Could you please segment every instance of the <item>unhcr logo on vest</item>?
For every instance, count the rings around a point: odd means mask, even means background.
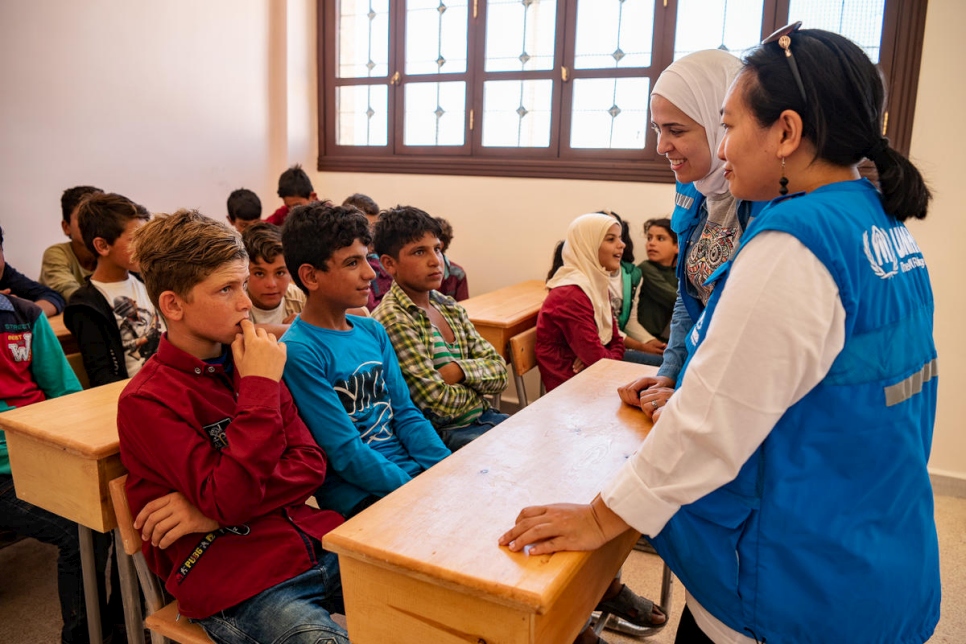
[[[907,272],[916,268],[924,268],[925,264],[921,251],[911,234],[904,226],[899,225],[885,231],[873,225],[870,231],[863,232],[863,244],[865,254],[875,275],[882,279],[889,279],[900,271]]]

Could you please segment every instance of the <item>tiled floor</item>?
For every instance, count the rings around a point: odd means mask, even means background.
[[[936,519],[940,545],[940,562],[943,587],[943,597],[940,622],[929,644],[966,644],[966,498],[936,497]],[[654,600],[660,596],[661,571],[663,567],[658,556],[633,551],[623,569],[622,580],[637,592]],[[684,589],[675,579],[671,611],[671,620],[668,626],[653,637],[643,640],[636,639],[605,631],[603,638],[611,644],[629,644],[643,641],[655,644],[672,644],[677,623],[684,605]]]

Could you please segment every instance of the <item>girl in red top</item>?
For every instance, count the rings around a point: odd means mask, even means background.
[[[550,291],[540,310],[537,323],[535,354],[545,388],[550,391],[586,367],[603,358],[622,359],[625,350],[611,306],[608,290],[611,275],[619,270],[624,244],[621,239],[621,226],[612,217],[598,213],[581,215],[570,224],[562,252],[563,264],[546,284]]]

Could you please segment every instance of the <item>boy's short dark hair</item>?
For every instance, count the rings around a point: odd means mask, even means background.
[[[121,195],[114,193],[96,193],[81,201],[78,213],[78,224],[85,246],[97,258],[99,254],[94,244],[95,238],[103,238],[108,244],[113,245],[131,220],[139,219],[145,221],[150,220],[150,213],[142,206]]]
[[[293,197],[309,198],[314,189],[308,176],[304,171],[300,164],[296,164],[283,172],[279,178],[277,194],[280,198]]]
[[[650,228],[654,226],[664,229],[675,244],[678,242],[677,235],[671,227],[671,222],[669,218],[654,218],[644,222],[644,231],[645,235],[649,232]]]
[[[322,271],[328,271],[327,263],[335,251],[351,245],[357,240],[368,246],[371,241],[368,222],[363,215],[353,208],[338,207],[317,202],[293,208],[282,226],[282,242],[286,265],[294,283],[304,292],[308,293],[297,272],[301,265],[308,264]]]
[[[442,245],[442,253],[446,252],[454,236],[454,232],[451,224],[445,219],[441,217],[434,217],[440,227],[440,233],[438,236]]]
[[[253,191],[242,188],[233,191],[229,196],[227,200],[227,208],[228,216],[231,221],[239,220],[248,221],[253,221],[261,218],[262,210],[262,206],[259,198]]]
[[[61,198],[62,218],[65,223],[69,224],[71,215],[83,199],[87,196],[93,194],[103,193],[102,189],[91,186],[76,186],[67,189],[63,192]]]
[[[372,216],[379,214],[379,207],[373,199],[366,195],[359,193],[355,193],[346,198],[341,206],[346,207],[354,207],[364,214]]]
[[[3,243],[3,230],[1,225],[0,227],[0,249],[2,249]]]
[[[281,229],[277,226],[268,222],[260,222],[247,227],[242,234],[242,239],[250,261],[254,262],[258,261],[273,262],[278,256],[283,254]]]
[[[134,237],[134,256],[140,267],[141,275],[152,303],[159,310],[159,295],[169,290],[189,301],[191,289],[224,264],[237,260],[248,260],[245,248],[238,233],[227,225],[204,216],[196,210],[181,209],[172,214],[161,214],[137,230]]]
[[[441,228],[437,220],[418,208],[407,206],[396,206],[398,207],[381,212],[375,227],[373,242],[374,250],[378,256],[387,255],[397,259],[401,248],[411,242],[419,240],[428,232],[433,233],[438,239],[441,234]]]

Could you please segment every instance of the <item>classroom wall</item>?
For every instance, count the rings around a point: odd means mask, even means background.
[[[63,239],[59,230],[59,194],[65,187],[87,182],[126,194],[156,212],[189,205],[217,218],[224,215],[224,200],[232,189],[245,185],[260,194],[267,214],[276,207],[275,186],[279,172],[294,161],[313,169],[316,157],[315,0],[168,0],[162,3],[92,0],[81,3],[36,0],[0,3],[0,223],[5,228],[7,261],[29,275],[36,276],[44,247]],[[603,207],[618,211],[638,227],[645,219],[668,214],[673,192],[671,185],[549,180],[312,172],[318,194],[338,200],[355,191],[366,192],[383,206],[406,202],[451,219],[457,233],[450,254],[468,270],[471,292],[477,294],[518,281],[544,277],[552,248],[574,216]],[[930,0],[912,152],[937,193],[928,223],[911,225],[929,261],[937,299],[936,335],[941,357],[941,393],[931,469],[966,483],[966,439],[961,419],[966,418],[965,341],[957,331],[965,303],[956,264],[966,225],[960,214],[953,183],[966,175],[966,131],[958,118],[966,98],[966,84],[954,65],[966,56],[966,45],[954,30],[966,22],[966,6],[957,0]]]
[[[966,21],[966,4],[958,0],[929,0],[921,72],[912,141],[911,154],[933,190],[934,199],[927,221],[909,224],[928,262],[936,300],[935,335],[939,353],[940,387],[937,424],[930,462],[931,472],[956,478],[959,484],[954,490],[966,497],[966,395],[966,335],[962,330],[966,312],[966,292],[962,280],[960,260],[963,254],[961,241],[966,239],[966,218],[963,214],[962,197],[962,181],[966,174],[966,127],[963,123],[963,107],[966,103],[966,79],[959,63],[966,55],[966,42],[959,34]]]
[[[91,184],[126,195],[155,212],[193,206],[214,217],[225,217],[225,201],[230,190],[245,185],[272,199],[279,166],[286,164],[284,78],[286,67],[284,8],[280,16],[263,0],[167,0],[163,2],[101,0],[0,2],[0,221],[7,235],[6,254],[9,263],[30,276],[37,276],[44,247],[65,240],[60,231],[59,194],[70,185]],[[274,57],[269,37],[273,30],[282,52]]]
[[[418,204],[432,214],[444,215],[453,222],[456,236],[449,254],[467,269],[472,294],[545,275],[554,241],[561,238],[573,216],[603,207],[617,211],[634,224],[669,213],[673,190],[667,185],[572,181],[366,174],[325,172],[315,175],[314,181],[319,193],[338,200],[356,190],[368,192],[381,205],[398,202]],[[966,21],[966,4],[958,0],[929,0],[920,82],[911,153],[932,186],[935,198],[927,221],[909,224],[930,265],[936,301],[936,340],[940,356],[940,395],[930,470],[941,477],[937,489],[966,496],[966,395],[966,335],[960,330],[966,315],[966,298],[958,263],[962,253],[960,243],[966,236],[966,222],[957,185],[966,175],[966,134],[962,114],[966,99],[966,80],[958,65],[966,56],[966,41],[957,34]]]

